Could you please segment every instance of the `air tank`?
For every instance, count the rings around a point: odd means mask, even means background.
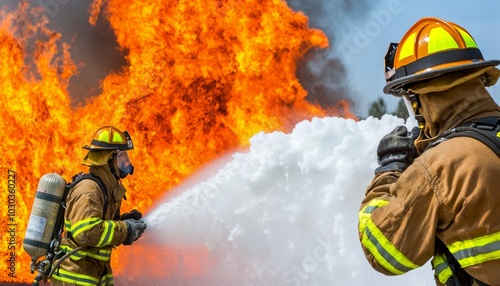
[[[31,257],[35,261],[39,258],[47,254],[50,244],[54,234],[55,226],[57,220],[62,198],[65,192],[66,182],[61,176],[56,173],[50,173],[44,175],[40,178],[27,227],[23,242],[23,248]]]

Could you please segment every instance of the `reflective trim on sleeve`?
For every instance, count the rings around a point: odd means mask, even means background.
[[[70,226],[70,230],[72,234],[73,237],[77,237],[82,232],[90,229],[102,222],[101,218],[94,217],[92,218],[84,219],[79,221],[73,225]]]
[[[500,232],[488,235],[463,241],[458,241],[447,246],[448,248],[453,255],[457,260],[463,268],[479,264],[491,260],[500,259]]]
[[[361,241],[363,246],[372,254],[379,264],[393,274],[402,274],[419,267],[409,259],[394,246],[377,227],[371,218],[372,212],[379,207],[387,205],[389,201],[374,199],[359,212],[359,231],[362,236]]]
[[[111,244],[112,240],[114,235],[115,229],[117,226],[115,222],[113,221],[107,220],[109,221],[104,221],[104,230],[99,241],[97,245],[99,247]]]
[[[371,214],[376,208],[384,206],[388,204],[388,200],[372,199],[359,213],[359,222],[358,229],[360,233],[363,233],[366,226],[367,221],[371,219]]]
[[[110,245],[112,241],[114,236],[115,230],[118,227],[115,221],[110,220],[104,221],[99,218],[89,218],[80,221],[73,225],[72,226],[70,220],[65,220],[65,227],[68,234],[74,237],[78,236],[79,234],[96,226],[101,223],[103,223],[103,231],[100,238],[98,244],[95,246],[100,247]]]
[[[435,271],[435,275],[441,284],[445,285],[448,280],[452,275],[452,271],[447,262],[444,254],[438,254],[433,258],[431,262]]]
[[[67,235],[72,236],[71,227],[71,221],[65,219],[65,230],[67,234]]]

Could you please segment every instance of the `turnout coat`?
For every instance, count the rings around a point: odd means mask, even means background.
[[[470,121],[488,116],[500,116],[500,109],[485,89],[479,77],[462,78],[456,75],[447,78],[436,80],[438,88],[415,87],[416,93],[420,94],[420,112],[425,120],[425,126],[415,144],[421,155],[403,172],[387,172],[376,175],[366,190],[366,196],[362,202],[359,215],[359,236],[365,255],[372,266],[378,271],[388,275],[402,274],[423,265],[437,253],[436,244],[438,240],[444,244],[459,263],[474,278],[491,285],[500,285],[500,158],[489,148],[479,141],[468,137],[459,137],[447,140],[432,148],[426,149],[431,141],[445,131]],[[436,276],[447,274],[439,272],[436,268]],[[432,263],[438,266],[440,261],[436,260]]]
[[[108,165],[90,167],[90,172],[101,179],[105,186],[108,198],[106,214],[104,211],[105,197],[103,191],[95,181],[89,179],[85,179],[76,184],[69,192],[66,200],[65,223],[65,233],[62,243],[62,247],[67,253],[80,246],[84,248],[72,255],[61,264],[59,269],[56,269],[51,279],[51,285],[113,285],[113,279],[110,261],[112,249],[124,242],[127,236],[127,226],[123,221],[117,220],[122,199],[125,194],[125,188],[111,173]]]

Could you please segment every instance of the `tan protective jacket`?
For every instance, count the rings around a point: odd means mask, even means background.
[[[125,193],[125,188],[114,177],[107,166],[90,167],[90,172],[98,176],[107,188],[108,196],[107,210],[103,219],[103,211],[105,199],[104,194],[95,181],[85,179],[81,181],[69,191],[66,202],[67,206],[65,213],[65,229],[67,233],[62,242],[62,247],[67,253],[80,246],[85,247],[61,263],[60,269],[56,270],[51,280],[52,285],[113,285],[112,271],[110,265],[110,260],[112,248],[121,244],[125,241],[127,234],[127,227],[124,222],[113,220],[120,207],[122,199]]]
[[[361,205],[359,227],[360,238],[365,255],[372,266],[378,271],[388,275],[399,275],[423,265],[435,255],[435,242],[438,237],[459,261],[463,268],[476,279],[491,285],[500,285],[500,158],[484,144],[472,138],[460,137],[447,140],[432,148],[424,150],[431,141],[446,130],[472,120],[488,116],[500,116],[500,110],[477,77],[444,91],[425,93],[420,93],[421,113],[426,121],[425,127],[415,144],[421,154],[403,173],[391,172],[378,174],[367,188],[366,195]]]

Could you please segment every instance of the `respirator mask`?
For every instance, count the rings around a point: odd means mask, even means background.
[[[134,166],[132,165],[129,157],[127,151],[118,151],[117,156],[117,164],[119,172],[119,177],[122,179],[126,177],[128,174],[133,175],[134,171]]]

